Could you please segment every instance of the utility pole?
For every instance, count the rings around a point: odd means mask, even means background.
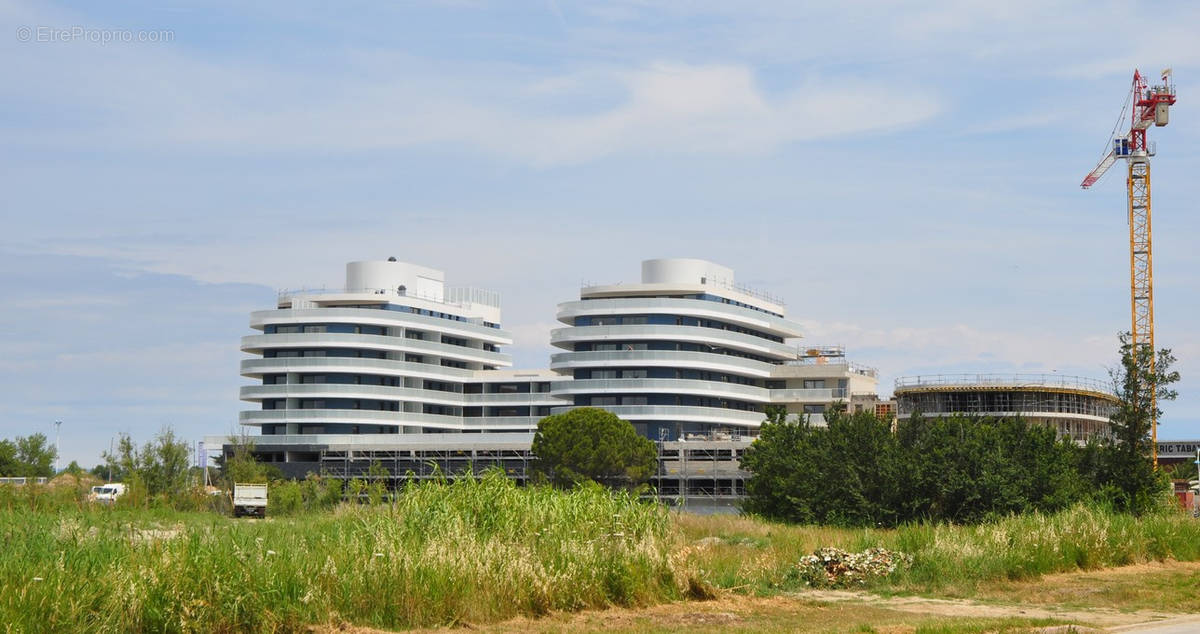
[[[59,471],[61,455],[60,444],[60,430],[62,422],[62,420],[55,421],[56,433],[56,442],[55,447],[56,451],[55,464],[55,475],[57,475]]]

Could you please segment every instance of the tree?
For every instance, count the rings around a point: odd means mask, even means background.
[[[7,439],[0,439],[0,477],[10,477],[17,476],[21,468],[17,459],[17,451],[16,444]]]
[[[49,443],[45,434],[37,433],[26,437],[17,437],[13,440],[0,440],[0,476],[17,477],[50,477],[54,475],[53,465],[58,451]]]
[[[231,450],[223,453],[215,459],[220,470],[220,478],[231,491],[235,483],[260,483],[284,478],[278,467],[260,462],[255,459],[253,454],[255,446],[250,437],[245,435],[240,436],[232,435],[227,439]]]
[[[760,427],[759,436],[745,451],[740,463],[741,468],[753,474],[746,484],[747,497],[743,504],[744,510],[767,517],[799,523],[813,523],[820,520],[814,503],[820,495],[822,451],[814,441],[815,429],[809,425],[807,416],[800,416],[793,422],[787,421],[786,410],[783,406],[767,406],[765,422]]]
[[[655,446],[650,440],[639,435],[630,423],[603,409],[585,407],[571,409],[566,413],[548,416],[539,421],[531,450],[537,459],[533,466],[533,471],[558,486],[571,486],[590,480],[612,487],[633,487],[646,482],[655,471],[657,463]]]
[[[890,417],[880,418],[868,411],[849,414],[835,406],[825,412],[826,426],[810,426],[805,416],[789,422],[780,410],[770,410],[757,439],[744,453],[740,466],[750,472],[744,510],[783,521],[858,526],[893,526],[903,522],[927,520],[975,523],[1006,514],[1036,510],[1051,511],[1061,509],[1078,499],[1084,489],[1077,467],[1081,450],[1067,440],[1059,440],[1051,427],[1028,424],[1020,418],[1002,419],[955,416],[929,420],[917,415],[901,423],[893,434]]]
[[[177,495],[185,490],[189,484],[188,472],[190,464],[188,442],[177,438],[173,430],[168,427],[161,430],[152,441],[145,445],[141,454],[141,471],[149,492],[155,494]]]
[[[112,471],[114,480],[144,486],[147,494],[156,495],[174,496],[184,491],[189,485],[188,470],[190,465],[187,442],[177,438],[173,430],[168,427],[163,429],[149,442],[139,449],[128,434],[120,434],[116,448],[112,453],[104,452],[102,456]]]
[[[880,419],[869,412],[847,414],[841,405],[827,408],[824,427],[812,426],[803,414],[789,421],[783,408],[769,407],[758,438],[744,453],[740,466],[754,475],[747,483],[747,498],[742,506],[746,511],[785,521],[860,526],[893,525],[897,518],[892,498],[896,480],[895,439],[890,430],[890,420]]]
[[[20,437],[16,439],[18,461],[25,465],[26,473],[22,474],[31,477],[49,477],[54,475],[53,465],[57,457],[57,449],[48,443],[47,437],[43,434],[39,433],[26,437]]]
[[[1128,331],[1120,334],[1121,366],[1110,373],[1119,399],[1116,411],[1111,420],[1113,438],[1102,446],[1095,483],[1103,498],[1109,500],[1117,510],[1140,514],[1154,508],[1166,486],[1164,474],[1155,471],[1152,458],[1157,448],[1151,445],[1151,423],[1163,414],[1157,403],[1176,399],[1178,393],[1169,386],[1180,379],[1179,373],[1171,369],[1176,359],[1169,349],[1152,350],[1140,344],[1135,349]]]

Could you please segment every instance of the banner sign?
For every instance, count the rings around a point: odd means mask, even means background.
[[[1159,458],[1195,458],[1197,449],[1200,448],[1200,440],[1193,440],[1191,441],[1170,441],[1157,443],[1157,453]]]

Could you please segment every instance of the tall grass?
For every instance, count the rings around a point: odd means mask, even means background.
[[[913,565],[875,583],[879,586],[901,590],[970,589],[982,582],[1036,577],[1040,575],[1171,559],[1190,561],[1200,559],[1200,523],[1187,515],[1167,510],[1136,517],[1097,507],[1080,505],[1056,514],[1033,513],[1006,517],[991,523],[969,526],[945,524],[906,524],[897,529],[847,529],[817,526],[791,526],[749,517],[681,517],[678,522],[689,542],[688,559],[701,578],[717,586],[749,588],[760,592],[795,587],[798,583],[792,572],[798,559],[821,547],[831,546],[858,552],[875,546],[913,554]]]
[[[892,582],[921,587],[970,586],[980,581],[1037,577],[1043,574],[1117,566],[1170,559],[1189,561],[1200,559],[1200,523],[1185,514],[1167,511],[1136,517],[1093,506],[1080,505],[1056,514],[1033,513],[1008,517],[992,523],[966,527],[945,525],[906,525],[889,535],[879,535],[878,543],[914,554],[914,565]]]
[[[331,515],[240,523],[215,515],[164,516],[149,523],[138,513],[81,511],[54,514],[0,509],[0,530],[7,552],[0,560],[0,620],[16,631],[301,631],[309,624],[342,622],[391,628],[484,621],[551,610],[651,603],[679,597],[688,585],[678,561],[670,518],[663,509],[593,487],[564,492],[543,488],[519,488],[500,475],[410,486],[391,507],[342,507]]]
[[[981,582],[1164,559],[1200,560],[1200,522],[1176,513],[1152,514],[1137,518],[1083,505],[1058,514],[1014,516],[978,526],[914,524],[891,530],[790,526],[745,517],[676,515],[656,505],[594,487],[565,492],[541,487],[519,488],[498,473],[481,478],[408,485],[389,505],[375,506],[342,505],[331,512],[262,521],[232,520],[217,514],[158,509],[96,508],[79,501],[78,492],[0,491],[0,621],[11,631],[163,632],[214,631],[304,631],[308,625],[344,622],[386,628],[475,623],[560,610],[655,603],[704,592],[710,587],[768,592],[799,587],[795,566],[801,557],[828,545],[855,551],[877,546],[913,554],[912,566],[878,582],[880,589],[970,588]]]

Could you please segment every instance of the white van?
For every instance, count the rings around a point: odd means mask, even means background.
[[[125,485],[121,483],[109,483],[103,485],[93,486],[89,498],[92,501],[106,504],[110,504],[116,500],[116,498],[125,493]]]

